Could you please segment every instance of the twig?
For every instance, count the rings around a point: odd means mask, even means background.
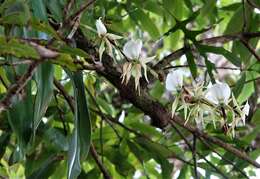
[[[5,60],[7,61],[0,61],[0,66],[14,66],[24,64],[31,64],[32,62],[32,60],[21,60],[12,62]]]
[[[187,49],[183,47],[184,48],[179,49],[165,57],[158,63],[153,67],[154,70],[158,70],[165,66],[169,64],[172,60],[180,58],[187,50]]]
[[[68,16],[69,12],[70,11],[72,6],[75,2],[75,0],[69,0],[64,9],[63,13],[65,18]]]
[[[194,175],[195,179],[198,179],[197,165],[196,154],[196,135],[193,135],[193,143],[192,152],[194,164]]]
[[[215,169],[215,171],[222,175],[224,177],[222,178],[229,179],[229,177],[228,177],[221,171],[211,162],[205,157],[201,154],[199,152],[198,154],[202,159],[203,157],[203,161],[204,159],[211,167]]]
[[[249,44],[248,40],[247,40],[242,37],[241,36],[240,40],[247,49],[254,55],[256,59],[260,62],[260,57],[256,52],[254,48]]]
[[[251,79],[244,82],[243,85],[244,85],[251,82],[256,81],[260,79],[260,77],[256,77],[258,78]],[[234,87],[236,84],[232,85],[229,87]]]
[[[220,158],[221,156],[221,159],[232,165],[234,169],[238,171],[240,173],[245,177],[248,178],[248,176],[244,173],[246,172],[244,172],[231,161],[228,159],[224,157],[218,152],[213,148],[203,139],[199,138],[202,143],[213,152],[216,153]]]
[[[150,137],[144,134],[142,134],[135,130],[131,128],[130,128],[122,123],[115,119],[110,116],[103,114],[105,113],[100,113],[99,111],[93,110],[92,111],[96,113],[97,113],[97,114],[107,118],[107,119],[123,128],[124,129],[136,135],[137,136],[142,137],[154,143],[154,141],[149,138]],[[171,158],[174,158],[183,162],[184,163],[191,165],[194,165],[188,161],[185,160],[180,157],[176,156],[178,155],[173,154],[172,153]],[[164,146],[167,148],[168,148],[168,146]]]
[[[247,0],[248,4],[254,8],[259,9],[260,11],[260,6],[254,2],[250,0]]]
[[[234,67],[224,67],[218,66],[214,68],[219,69],[228,70],[232,70],[236,71],[234,70],[243,71],[253,71],[258,72],[257,70],[249,68],[247,69],[238,68]],[[187,68],[190,66],[188,65],[175,65],[173,66],[169,66],[164,68],[163,70],[173,69],[180,68]],[[207,68],[206,65],[198,64],[196,64],[197,67],[206,68]]]
[[[88,2],[80,8],[77,12],[65,19],[64,23],[64,27],[65,26],[72,21],[81,14],[92,4],[97,0],[91,0]]]
[[[104,154],[103,156],[104,152],[103,137],[103,120],[101,120],[100,129],[100,137],[99,135],[100,139],[100,143],[101,153],[101,158],[103,164],[104,162]]]
[[[260,37],[260,32],[251,32],[253,33],[245,32],[240,32],[242,33],[231,34],[218,36],[204,39],[198,41],[198,43],[214,44],[219,43],[226,43],[230,41],[238,40],[242,37],[241,36],[247,39],[256,38],[256,37]],[[153,69],[158,70],[159,70],[167,65],[173,60],[180,58],[183,55],[188,51],[191,50],[191,49],[183,47],[175,51],[169,55],[165,57],[153,67]]]
[[[246,12],[245,4],[245,0],[242,0],[243,12],[243,25],[242,32],[245,32],[246,30],[247,23]]]
[[[28,81],[32,78],[34,71],[35,73],[36,68],[40,63],[40,61],[35,61],[31,63],[31,64],[28,68],[27,72],[18,79],[17,83],[14,84],[10,86],[5,96],[0,102],[0,113],[1,113],[5,110],[11,106],[13,97],[17,95],[26,85]]]
[[[59,90],[67,102],[73,114],[75,110],[74,107],[74,102],[72,97],[68,95],[65,89],[64,88],[56,78],[54,78],[54,83],[55,87]]]
[[[98,110],[99,113],[103,113],[102,110],[97,102],[95,98],[88,89],[86,86],[85,89],[94,103],[94,104]],[[103,116],[103,118],[101,115],[102,120],[105,120],[113,130],[121,142],[121,140],[122,138],[119,133],[113,125],[106,117],[107,116]]]
[[[64,134],[66,137],[68,133],[65,121],[64,116],[62,109],[60,109],[59,104],[57,97],[57,94],[54,94],[55,102],[56,100],[56,105],[58,110],[59,116],[62,122],[64,133]]]
[[[90,149],[91,154],[99,168],[103,174],[104,178],[107,179],[112,179],[112,178],[108,172],[106,168],[101,161],[97,153],[93,144],[91,144]]]
[[[8,83],[7,85],[6,83],[1,75],[0,76],[0,80],[3,85],[6,89],[7,91],[8,87]]]
[[[189,142],[179,129],[176,127],[173,121],[170,122],[172,127],[174,128],[177,133],[185,142],[192,152],[193,152],[193,148]],[[208,160],[207,160],[205,156],[204,156],[198,152],[196,152],[199,156],[205,160],[211,167],[215,169],[215,171],[222,175],[225,179],[228,179],[228,177],[220,170],[215,166]],[[194,169],[195,175],[198,179],[198,176],[196,176],[197,172],[197,169],[195,172],[195,169]],[[194,168],[195,168],[196,168],[196,164],[194,164]]]

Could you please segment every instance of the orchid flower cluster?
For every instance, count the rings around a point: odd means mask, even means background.
[[[208,86],[206,90],[203,83],[193,85],[192,87],[188,87],[184,86],[184,81],[183,72],[176,70],[169,73],[166,78],[166,89],[175,95],[175,99],[172,105],[172,116],[174,116],[176,112],[183,110],[185,121],[185,125],[192,117],[198,125],[204,127],[208,123],[213,122],[214,126],[218,123],[223,128],[225,133],[235,135],[235,127],[241,124],[245,124],[245,120],[249,113],[250,105],[249,107],[248,101],[244,106],[240,106],[231,92],[231,90],[228,84],[219,82]],[[135,78],[135,89],[139,91],[140,95],[140,79],[143,75],[148,83],[147,70],[147,63],[151,62],[156,57],[143,57],[141,53],[142,47],[142,41],[130,39],[123,47],[123,51],[119,51],[127,61],[122,66],[122,83],[127,84],[132,76]],[[99,49],[99,54],[100,62],[102,59],[102,55],[105,50],[105,44],[108,48],[108,52],[113,58],[112,52],[112,48],[117,46],[116,40],[123,38],[114,34],[108,33],[106,28],[100,17],[96,22],[96,27],[98,35],[101,40],[101,43]]]
[[[135,89],[139,91],[139,95],[140,93],[140,79],[144,74],[145,79],[148,83],[147,70],[147,66],[146,64],[152,61],[155,57],[156,56],[150,57],[144,57],[141,55],[142,45],[143,45],[141,40],[132,40],[132,39],[125,43],[123,47],[123,52],[120,51],[127,60],[128,61],[124,63],[122,67],[122,73],[121,77],[122,79],[122,83],[127,84],[133,74],[135,81]],[[116,45],[116,40],[121,38],[123,38],[114,34],[108,33],[107,34],[107,30],[104,24],[102,22],[100,17],[96,22],[97,33],[101,40],[101,43],[99,49],[99,57],[101,62],[103,52],[105,51],[105,44],[107,45],[108,49],[109,55],[113,56],[112,53],[112,47],[114,42]],[[143,70],[143,74],[142,76],[142,68]],[[111,41],[113,42],[111,45]]]
[[[185,87],[183,74],[180,70],[176,70],[169,73],[166,78],[166,89],[171,92],[175,95],[175,99],[172,105],[172,117],[178,111],[184,110],[185,125],[191,118],[194,119],[197,125],[203,127],[208,123],[213,122],[214,127],[216,127],[216,123],[220,124],[226,134],[231,134],[234,138],[235,134],[235,127],[239,125],[244,124],[245,126],[245,120],[249,113],[250,107],[247,101],[244,106],[240,106],[232,93],[230,88],[228,84],[219,82],[208,86],[205,90],[204,84],[202,83],[194,85],[191,87]]]

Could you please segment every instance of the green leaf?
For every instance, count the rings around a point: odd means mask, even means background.
[[[191,178],[190,167],[186,164],[185,164],[180,171],[180,173],[178,177],[178,179],[187,179]]]
[[[86,58],[90,58],[90,56],[84,51],[78,48],[67,46],[69,45],[65,45],[63,46],[58,49],[60,53],[61,52],[62,53],[66,53],[73,56],[78,56]]]
[[[155,99],[160,100],[164,92],[165,88],[163,84],[159,82],[161,81],[157,80],[153,85],[153,86],[150,91],[150,95],[155,98]]]
[[[165,147],[158,143],[154,143],[144,138],[136,138],[135,141],[141,146],[151,153],[152,157],[159,163],[160,163],[162,170],[162,178],[169,179],[167,178],[171,178],[171,175],[173,167],[172,164],[169,163],[168,158],[171,154],[172,152]]]
[[[45,1],[41,0],[30,0],[31,6],[32,6],[33,14],[38,18],[40,19],[38,20],[48,21],[48,16],[46,10]]]
[[[16,39],[13,38],[8,40],[4,37],[1,37],[0,35],[0,55],[4,55],[2,56],[8,55],[12,55],[19,58],[27,58],[38,59],[40,58],[38,52],[32,47],[26,44],[20,42]]]
[[[203,55],[204,57],[205,62],[208,74],[209,74],[211,81],[214,85],[215,82],[215,79],[213,74],[212,71],[215,70],[215,65],[208,60],[206,55]]]
[[[194,60],[193,54],[192,54],[189,50],[186,54],[188,65],[192,75],[195,80],[197,76],[197,68],[196,64]]]
[[[243,89],[245,81],[246,81],[246,75],[247,74],[243,73],[240,79],[236,82],[235,86],[232,90],[235,97],[237,98],[239,96]]]
[[[172,15],[179,20],[181,20],[183,16],[184,6],[185,5],[183,1],[184,0],[163,0],[163,6],[165,10],[166,8],[166,12],[170,13]],[[180,8],[181,7],[183,8]]]
[[[153,39],[155,39],[159,37],[160,35],[159,31],[155,24],[154,25],[154,21],[149,17],[149,14],[145,13],[143,10],[139,9],[137,9],[137,10],[133,12],[129,12],[130,17],[139,24],[139,22],[144,31],[147,31]]]
[[[33,101],[31,93],[31,85],[29,81],[25,89],[26,96],[21,102],[16,96],[13,100],[14,103],[17,103],[11,107],[8,111],[8,120],[12,129],[12,130],[17,138],[18,142],[18,146],[16,146],[20,149],[17,151],[17,160],[23,160],[25,156],[26,148],[28,142],[29,142],[31,135],[31,129],[33,118]]]
[[[11,24],[22,25],[26,25],[30,18],[30,13],[29,8],[27,4],[24,0],[6,0],[0,7],[0,14],[1,18],[0,20],[0,24]]]
[[[242,89],[237,99],[238,102],[241,103],[247,100],[252,94],[255,90],[254,83],[254,81],[248,82],[247,81],[254,79],[259,76],[254,74],[256,73],[252,72],[245,72],[246,79]]]
[[[0,158],[1,160],[5,152],[7,146],[9,142],[11,134],[10,136],[10,134],[5,132],[6,133],[1,134],[0,139],[0,147],[1,145],[0,152]]]
[[[136,156],[138,160],[142,163],[150,158],[150,156],[149,158],[145,150],[143,149],[135,143],[130,141],[131,140],[127,140],[127,142],[128,146],[132,153]]]
[[[115,166],[116,171],[121,175],[125,177],[127,177],[127,176],[131,178],[131,177],[134,173],[135,169],[127,159],[128,159],[128,153],[121,153],[121,151],[117,148],[113,148],[111,149],[105,153],[106,156]],[[124,159],[124,162],[122,162],[122,159]]]
[[[141,132],[142,133],[148,135],[152,137],[156,137],[158,138],[162,137],[161,133],[156,130],[157,129],[153,127],[145,124],[138,121],[134,122],[129,123],[129,127],[130,126],[134,129]]]
[[[241,62],[240,58],[239,58],[235,55],[222,47],[218,47],[203,45],[197,45],[197,46],[201,52],[206,53],[213,53],[218,54],[223,56],[233,64],[239,67],[241,66]]]
[[[50,11],[52,16],[56,21],[57,22],[62,22],[63,19],[62,15],[63,17],[63,13],[62,11],[63,7],[61,3],[63,1],[57,0],[47,0],[47,6],[49,10]]]
[[[33,122],[34,120],[33,127],[34,132],[35,134],[36,130],[40,123],[42,118],[44,115],[52,98],[53,94],[53,76],[54,72],[53,65],[50,63],[44,63],[40,65],[39,65],[35,74],[35,79],[37,87],[37,92],[34,105],[34,117]]]
[[[25,178],[31,179],[40,178],[47,178],[54,172],[56,168],[58,163],[57,157],[58,156],[52,155],[50,156],[42,163],[40,167],[29,176]]]
[[[40,21],[36,18],[32,18],[30,22],[30,24],[32,27],[34,29],[40,32],[43,32],[59,40],[61,40],[61,39],[57,32],[50,26],[48,22],[42,22]]]
[[[256,125],[260,125],[260,109],[257,109],[254,114],[251,120],[252,123]]]
[[[51,146],[55,146],[53,147],[58,151],[68,151],[68,141],[67,139],[61,131],[55,128],[50,128],[46,130],[44,134],[44,139],[49,142],[50,147]]]
[[[81,169],[80,163],[80,159],[84,159],[87,157],[88,153],[91,143],[91,125],[86,97],[85,94],[85,88],[84,86],[82,72],[74,72],[76,73],[67,72],[69,75],[73,83],[74,95],[76,104],[75,108],[74,123],[74,129],[70,143],[69,149],[68,164],[68,170],[67,177],[70,179],[74,179],[78,177],[76,176],[79,176]]]
[[[242,5],[241,5],[234,14],[231,18],[226,28],[225,33],[226,34],[234,33],[237,32],[241,32],[244,22],[243,24],[243,9]],[[237,19],[242,19],[240,20]]]

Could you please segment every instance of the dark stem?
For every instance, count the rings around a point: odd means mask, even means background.
[[[99,168],[103,174],[104,178],[107,179],[112,179],[112,178],[108,172],[106,168],[103,164],[99,157],[93,144],[91,144],[90,149],[91,154]]]
[[[197,165],[196,154],[196,135],[193,135],[193,148],[192,152],[194,164],[194,175],[195,179],[198,179]]]

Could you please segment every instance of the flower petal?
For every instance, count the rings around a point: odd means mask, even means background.
[[[248,101],[247,101],[242,111],[247,117],[249,115],[250,107],[248,103]]]
[[[121,36],[109,33],[107,33],[107,37],[112,40],[116,40],[124,38]]]
[[[129,41],[125,44],[123,48],[123,52],[126,56],[128,58],[132,60],[140,58],[139,57],[141,52],[142,46],[142,41],[140,40],[135,40],[137,41],[131,40]]]
[[[107,32],[107,30],[105,26],[101,20],[101,16],[100,18],[96,20],[96,24],[97,32],[99,36],[105,35]]]
[[[178,70],[174,71],[173,71],[168,74],[166,78],[166,89],[169,91],[175,91],[173,92],[180,90],[182,88],[183,84],[183,74]]]
[[[145,64],[150,62],[155,59],[156,56],[151,56],[153,57],[142,58],[141,57],[140,62]]]
[[[225,83],[217,83],[213,85],[208,89],[208,90],[205,97],[210,101],[214,103],[214,104],[218,104],[222,103],[227,104],[230,97],[231,93],[230,87]]]

